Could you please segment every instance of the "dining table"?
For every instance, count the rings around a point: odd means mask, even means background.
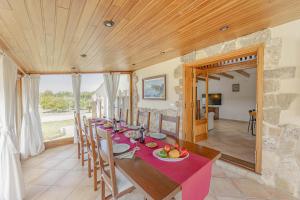
[[[153,151],[158,148],[161,148],[168,144],[168,139],[163,139],[159,140],[148,136],[145,137],[145,143],[133,142],[123,134],[127,131],[132,130],[124,126],[119,132],[115,133],[112,128],[105,128],[102,124],[98,124],[96,128],[112,133],[112,138],[114,143],[124,143],[130,145],[130,149],[138,148],[139,150],[135,152],[135,156],[130,159],[119,159],[115,156],[115,165],[132,183],[135,187],[142,190],[147,200],[164,200],[171,199],[177,195],[180,191],[183,200],[201,200],[205,198],[209,192],[213,162],[218,159],[221,155],[219,151],[193,143],[179,139],[174,139],[177,144],[181,147],[183,147],[188,151],[189,155],[186,159],[178,162],[168,162],[160,160],[153,156]],[[148,148],[145,144],[149,142],[154,142],[159,145],[155,148]]]

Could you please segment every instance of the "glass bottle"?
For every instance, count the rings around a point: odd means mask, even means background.
[[[145,143],[145,130],[144,125],[141,125],[140,132],[141,137],[140,138],[140,143]]]

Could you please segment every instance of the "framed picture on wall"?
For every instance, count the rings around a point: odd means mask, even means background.
[[[232,84],[232,92],[239,92],[240,90],[240,84]]]
[[[158,75],[160,76],[156,76],[145,78],[143,80],[142,92],[143,94],[143,99],[156,100],[166,100],[166,75]]]

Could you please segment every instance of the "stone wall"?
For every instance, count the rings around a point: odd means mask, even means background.
[[[292,65],[285,63],[287,59],[282,57],[283,44],[287,45],[298,45],[285,41],[291,39],[284,33],[282,37],[272,37],[272,29],[268,29],[239,38],[202,49],[182,57],[182,63],[191,61],[195,58],[200,59],[224,53],[262,43],[265,45],[264,54],[264,104],[263,108],[262,153],[262,175],[260,176],[249,172],[248,175],[264,183],[292,193],[295,197],[300,197],[300,103],[300,62]],[[182,78],[181,65],[174,71],[174,75],[178,80],[178,85],[174,85],[174,89],[178,95],[178,99],[176,102],[177,110],[149,110],[154,113],[151,125],[156,129],[158,113],[177,114],[181,115],[182,101]],[[290,30],[283,26],[282,32]],[[294,28],[296,26],[291,23],[290,27]],[[137,109],[137,102],[133,106]],[[134,90],[136,96],[138,90]],[[296,25],[300,25],[299,21]],[[296,49],[292,46],[291,49]],[[289,49],[285,47],[285,50]]]
[[[281,123],[280,118],[282,114],[289,109],[291,104],[299,98],[299,89],[288,92],[280,85],[285,80],[290,80],[297,79],[295,71],[300,70],[298,66],[285,66],[280,64],[282,49],[282,38],[272,38],[271,28],[263,31],[258,32],[230,41],[219,44],[200,50],[196,51],[197,59],[200,59],[224,53],[262,43],[265,45],[264,56],[264,104],[263,108],[262,153],[262,176],[259,177],[263,182],[289,192],[296,196],[300,196],[300,140],[300,124]],[[294,85],[295,89],[298,86]]]
[[[138,105],[140,97],[143,94],[139,94],[137,85],[139,80],[139,78],[136,73],[133,73],[133,112],[134,114],[133,119],[135,123],[136,119],[136,115],[138,109],[139,110],[143,112],[149,112],[151,113],[150,118],[150,130],[153,131],[158,131],[159,119],[160,114],[171,116],[180,116],[180,124],[182,124],[182,65],[180,65],[174,70],[173,74],[168,74],[174,77],[177,81],[177,85],[173,85],[169,88],[175,90],[176,96],[176,98],[175,109],[168,108],[166,109],[156,109],[149,107],[139,107]],[[164,129],[167,130],[174,131],[175,129],[174,123],[163,123]],[[144,116],[140,116],[140,121],[145,124],[145,120]],[[182,134],[182,126],[180,126],[180,138]],[[158,103],[154,101],[153,103]]]

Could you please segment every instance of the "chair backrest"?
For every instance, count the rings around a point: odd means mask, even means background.
[[[91,119],[87,119],[85,116],[84,120],[85,128],[87,135],[87,140],[88,146],[92,153],[93,159],[96,160],[97,158],[98,150],[97,139],[98,141],[96,134],[94,134],[95,132],[95,128],[96,128]]]
[[[80,117],[80,113],[78,113],[74,112],[74,116],[75,120],[74,118],[76,128],[76,132],[79,140],[82,144],[84,141],[84,139],[82,130]]]
[[[163,133],[171,137],[178,139],[179,137],[180,120],[180,117],[178,116],[172,117],[174,116],[169,116],[161,114],[160,113],[159,126],[159,132],[162,133]],[[175,123],[175,132],[171,132],[173,131],[163,129],[163,121]]]
[[[139,110],[137,112],[136,125],[139,125],[140,124],[139,119],[140,121],[140,115],[144,115],[146,118],[146,123],[144,128],[148,131],[150,130],[150,112],[143,112]]]
[[[97,135],[101,138],[99,144],[99,159],[100,165],[101,175],[106,185],[107,183],[109,190],[110,188],[112,195],[113,193],[115,197],[118,193],[116,177],[115,164],[113,156],[113,148],[111,134],[105,130],[97,129]],[[108,167],[105,167],[105,163],[108,163]]]
[[[128,109],[125,110],[125,120],[124,117],[123,119],[124,115],[122,108],[120,108],[119,113],[119,120],[124,121],[127,125],[128,123]]]

